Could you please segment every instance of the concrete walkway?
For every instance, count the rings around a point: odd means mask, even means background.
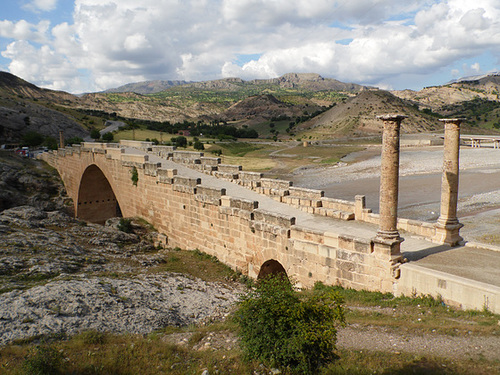
[[[453,277],[465,278],[473,282],[488,284],[500,289],[500,251],[489,250],[463,246],[452,247],[445,245],[439,245],[409,233],[401,232],[401,236],[405,239],[401,246],[401,251],[410,264],[414,264],[432,271],[437,271],[443,277],[442,273],[449,274]],[[345,234],[368,239],[375,237],[378,227],[372,224],[356,221],[347,221],[310,214],[283,203],[278,202],[269,197],[230,182],[194,170],[177,163],[149,154],[149,162],[161,163],[163,168],[178,169],[178,175],[194,178],[201,178],[203,185],[214,188],[225,188],[227,196],[252,200],[259,202],[259,208],[269,211],[296,217],[296,225],[310,229],[322,231],[327,231],[338,234]],[[126,148],[126,153],[145,154],[145,152],[131,148]]]

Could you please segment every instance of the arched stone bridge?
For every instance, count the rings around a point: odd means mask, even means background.
[[[118,216],[143,218],[155,226],[161,235],[162,242],[169,246],[200,250],[213,255],[226,264],[251,277],[281,267],[303,287],[312,286],[315,281],[355,288],[409,295],[415,293],[439,295],[447,301],[468,308],[482,308],[486,303],[492,311],[500,312],[500,289],[485,287],[484,283],[432,271],[411,262],[402,265],[403,256],[410,254],[430,254],[449,249],[449,245],[435,244],[446,242],[448,237],[439,232],[439,225],[396,218],[397,231],[401,231],[406,238],[402,246],[400,237],[383,237],[380,233],[383,219],[364,207],[364,197],[358,196],[351,202],[324,197],[321,191],[293,187],[289,181],[265,179],[260,173],[244,172],[240,167],[220,164],[220,159],[203,157],[201,153],[179,152],[168,147],[130,141],[117,144],[86,143],[80,147],[75,146],[43,154],[42,158],[59,171],[69,195],[74,200],[76,216],[87,221],[103,223],[107,218]]]

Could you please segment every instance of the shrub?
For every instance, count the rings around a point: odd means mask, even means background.
[[[134,165],[131,170],[131,179],[133,183],[134,186],[137,186],[138,180],[138,172],[136,167]]]
[[[131,233],[133,230],[132,226],[131,219],[125,218],[120,218],[117,228],[119,228],[117,229],[126,233]]]
[[[62,369],[63,363],[63,355],[54,346],[47,346],[38,346],[29,352],[22,365],[22,374],[29,375],[55,375],[63,373]]]
[[[336,325],[344,323],[344,314],[341,297],[332,290],[314,290],[307,294],[302,294],[294,290],[293,286],[286,277],[276,276],[260,280],[256,288],[243,297],[236,312],[235,319],[239,326],[239,337],[246,360],[257,360],[269,365],[291,373],[310,374],[317,373],[318,369],[324,365],[334,361],[337,357],[334,353],[337,332]]]
[[[103,140],[107,142],[109,142],[113,141],[114,137],[113,133],[109,132],[107,133],[105,133],[102,137]]]

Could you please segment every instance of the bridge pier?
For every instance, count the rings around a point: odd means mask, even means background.
[[[435,240],[440,243],[443,243],[454,246],[464,239],[459,235],[459,230],[463,225],[458,222],[457,215],[458,192],[459,182],[459,161],[460,139],[460,124],[465,119],[459,118],[452,119],[440,119],[445,125],[444,153],[443,162],[443,169],[441,191],[441,196],[440,215],[435,225],[436,231]]]
[[[400,123],[408,116],[387,114],[389,115],[377,116],[384,122],[381,161],[380,192],[379,209],[380,218],[379,225],[379,229],[376,236],[373,240],[375,249],[387,249],[390,251],[391,263],[391,267],[396,270],[402,259],[400,249],[400,245],[403,240],[400,236],[397,226],[397,212],[398,200],[399,178]],[[393,274],[397,276],[395,271]]]

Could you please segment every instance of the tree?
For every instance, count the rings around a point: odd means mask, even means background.
[[[204,145],[201,141],[197,140],[198,141],[195,141],[193,146],[195,150],[200,150],[200,151],[205,149],[204,146]]]
[[[70,138],[66,140],[66,144],[72,145],[73,144],[79,144],[83,142],[84,142],[83,138],[76,136],[71,138]]]
[[[105,133],[102,137],[103,140],[107,142],[109,142],[113,141],[114,138],[113,133],[109,132],[107,133]]]
[[[90,133],[90,137],[95,140],[99,140],[101,136],[99,130],[98,130],[94,128],[93,128]]]
[[[284,371],[300,374],[316,374],[319,368],[334,361],[337,357],[334,353],[337,331],[336,326],[344,323],[344,311],[342,305],[343,301],[339,294],[328,288],[316,288],[308,293],[300,293],[294,290],[293,286],[286,277],[279,275],[268,277],[259,281],[256,288],[243,297],[236,312],[235,319],[239,326],[239,334],[242,347],[246,359],[261,361],[272,367],[277,367]]]
[[[182,147],[186,148],[187,146],[187,138],[183,136],[179,136],[171,139],[172,142],[178,147]]]
[[[24,145],[31,147],[35,147],[40,145],[42,144],[44,140],[44,136],[34,131],[30,131],[26,133],[25,133],[22,140]]]

